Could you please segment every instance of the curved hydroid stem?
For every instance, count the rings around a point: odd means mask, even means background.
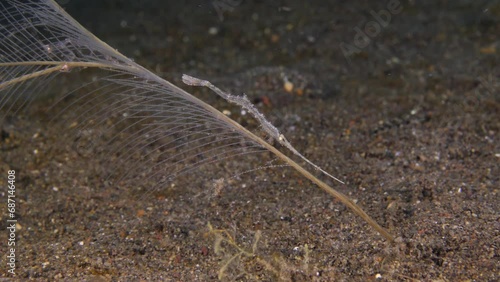
[[[12,68],[14,74],[0,84],[0,91],[25,82],[60,72],[67,72],[74,68],[94,68],[103,69],[117,73],[128,74],[155,85],[154,91],[169,93],[175,93],[175,97],[190,102],[202,109],[206,110],[206,114],[248,139],[253,141],[269,151],[325,191],[339,200],[367,222],[388,240],[393,241],[394,237],[378,224],[357,205],[344,195],[320,180],[294,161],[273,146],[208,104],[169,82],[161,78],[145,68],[137,64],[114,49],[88,31],[69,15],[53,0],[43,1],[44,8],[40,13],[46,16],[41,22],[48,21],[55,25],[68,25],[72,28],[61,36],[71,36],[76,45],[70,45],[75,50],[81,48],[90,51],[82,56],[80,52],[80,57],[60,55],[55,58],[45,56],[46,60],[41,60],[31,56],[26,57],[13,55],[9,58],[9,62],[0,63],[2,69],[1,78],[8,67]],[[291,146],[291,145],[278,130],[269,122],[265,118],[245,96],[236,96],[225,93],[219,90],[219,94],[228,101],[239,105],[248,110],[261,124],[264,130],[281,144],[289,149],[296,155],[314,167],[337,181],[343,182],[329,174],[308,160]],[[63,23],[55,21],[50,22],[54,15],[59,19],[64,18]],[[202,81],[187,77],[187,82],[196,85],[196,81]],[[56,12],[51,14],[46,11],[51,9]],[[34,22],[26,19],[26,23],[30,24]],[[18,29],[21,33],[26,31],[23,29]],[[203,80],[203,86],[209,86]],[[26,6],[29,12],[30,6]],[[48,16],[43,13],[47,13],[52,16]],[[7,49],[13,49],[9,45]],[[18,73],[18,69],[24,70]],[[0,40],[0,42],[11,42]]]
[[[183,94],[184,98],[206,109],[219,119],[232,127],[243,135],[259,144],[274,154],[279,158],[292,167],[319,187],[340,201],[352,210],[356,214],[365,220],[368,224],[374,228],[389,241],[394,241],[394,237],[367,214],[356,204],[350,200],[347,196],[339,192],[320,180],[294,161],[273,146],[254,134],[213,107],[178,87],[163,79],[157,76],[141,66],[134,63],[132,66],[127,66],[112,64],[84,62],[30,62],[13,62],[11,63],[1,63],[0,66],[37,65],[52,65],[54,66],[43,70],[27,74],[7,81],[0,84],[0,90],[10,85],[50,74],[56,72],[61,72],[66,70],[66,68],[97,68],[129,72],[141,77],[148,77],[148,79],[153,79],[157,82],[170,88],[174,88],[176,92]],[[269,128],[274,129],[278,132],[277,139],[279,143],[284,145],[294,153],[324,173],[342,183],[343,182],[330,175],[308,160],[292,147],[288,141],[266,120]],[[276,134],[274,130],[272,134]]]

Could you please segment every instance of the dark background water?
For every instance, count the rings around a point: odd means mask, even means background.
[[[259,66],[293,65],[298,63],[322,65],[315,67],[327,70],[338,70],[337,74],[355,77],[373,75],[373,67],[388,67],[387,62],[396,58],[401,66],[406,62],[417,64],[436,64],[436,71],[453,74],[465,74],[484,62],[495,68],[490,59],[479,56],[474,51],[474,47],[493,43],[497,41],[498,1],[438,1],[430,2],[412,1],[385,1],[381,2],[365,1],[211,1],[84,1],[70,0],[62,6],[86,27],[98,36],[127,55],[150,67],[160,64],[162,71],[170,72],[195,66],[206,71],[228,76],[235,71],[239,72]],[[398,14],[391,13],[386,26],[378,26],[366,47],[359,48],[359,54],[346,57],[340,46],[342,42],[353,45],[358,27],[363,31],[369,22],[377,21],[373,14],[388,10],[392,2]]]

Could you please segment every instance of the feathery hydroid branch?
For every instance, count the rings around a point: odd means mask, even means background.
[[[188,118],[208,120],[213,126],[226,129],[226,135],[221,135],[221,140],[236,138],[233,134],[260,148],[266,149],[331,195],[339,200],[361,217],[387,239],[393,242],[393,237],[358,206],[347,197],[320,180],[279,150],[248,130],[213,107],[134,62],[93,35],[72,18],[52,0],[43,0],[36,2],[11,0],[6,4],[0,2],[0,8],[4,8],[0,15],[0,22],[5,23],[0,32],[0,109],[8,103],[11,97],[16,102],[21,95],[36,95],[39,91],[34,92],[26,90],[35,82],[44,86],[45,79],[54,75],[67,74],[69,70],[87,68],[102,69],[112,74],[127,76],[123,78],[105,77],[99,82],[106,84],[98,89],[108,89],[103,94],[130,98],[132,102],[126,102],[126,109],[132,110],[137,117],[164,118],[177,126],[171,127],[161,127],[161,134],[168,136],[176,134],[194,138],[194,141],[203,142],[207,138],[194,137],[186,133],[198,133],[204,136],[205,132],[197,132],[196,129],[184,130],[182,126]],[[209,87],[229,102],[235,103],[248,110],[259,122],[267,134],[313,167],[339,182],[344,183],[310,161],[297,151],[293,147],[274,125],[265,118],[245,96],[236,96],[225,93],[207,81],[201,80],[184,75],[184,80],[187,84]],[[216,161],[219,155],[215,154],[205,162],[195,163],[200,164]],[[192,157],[194,153],[191,148],[184,151]],[[168,175],[168,179],[177,175],[176,171]],[[144,104],[135,104],[139,97]],[[178,103],[183,109],[176,109]],[[218,149],[226,148],[223,144]],[[203,145],[195,148],[203,149]]]

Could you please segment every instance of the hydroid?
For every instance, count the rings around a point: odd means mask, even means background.
[[[8,115],[12,115],[24,108],[43,93],[43,89],[58,83],[56,78],[81,74],[84,81],[74,89],[67,91],[59,101],[71,97],[75,100],[52,117],[58,117],[63,112],[75,111],[71,122],[82,133],[85,127],[113,129],[110,136],[106,136],[108,146],[103,150],[109,157],[111,170],[123,177],[147,177],[161,183],[166,183],[201,166],[241,156],[270,152],[322,189],[342,202],[390,241],[394,238],[351,200],[319,179],[280,150],[286,148],[313,168],[342,183],[343,182],[325,171],[298,152],[278,129],[267,120],[245,96],[235,96],[222,91],[207,81],[188,76],[183,77],[185,83],[195,86],[207,86],[229,102],[234,103],[249,111],[259,124],[263,132],[276,141],[278,148],[272,145],[203,101],[151,72],[104,43],[84,28],[53,1],[8,1],[0,3],[0,108],[2,112],[0,123]],[[119,137],[127,131],[126,139]],[[100,103],[98,108],[93,103]]]

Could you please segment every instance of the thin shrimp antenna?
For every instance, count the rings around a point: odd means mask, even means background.
[[[342,184],[346,184],[344,182],[333,176],[309,160],[297,151],[286,138],[283,134],[280,133],[278,129],[267,120],[263,114],[259,112],[257,108],[249,101],[246,95],[238,96],[227,93],[218,88],[208,81],[197,78],[184,74],[183,73],[182,79],[185,84],[192,86],[202,86],[207,87],[229,102],[236,104],[246,110],[256,118],[260,122],[261,126],[268,135],[274,139],[280,144],[285,147],[312,166],[326,175]]]

